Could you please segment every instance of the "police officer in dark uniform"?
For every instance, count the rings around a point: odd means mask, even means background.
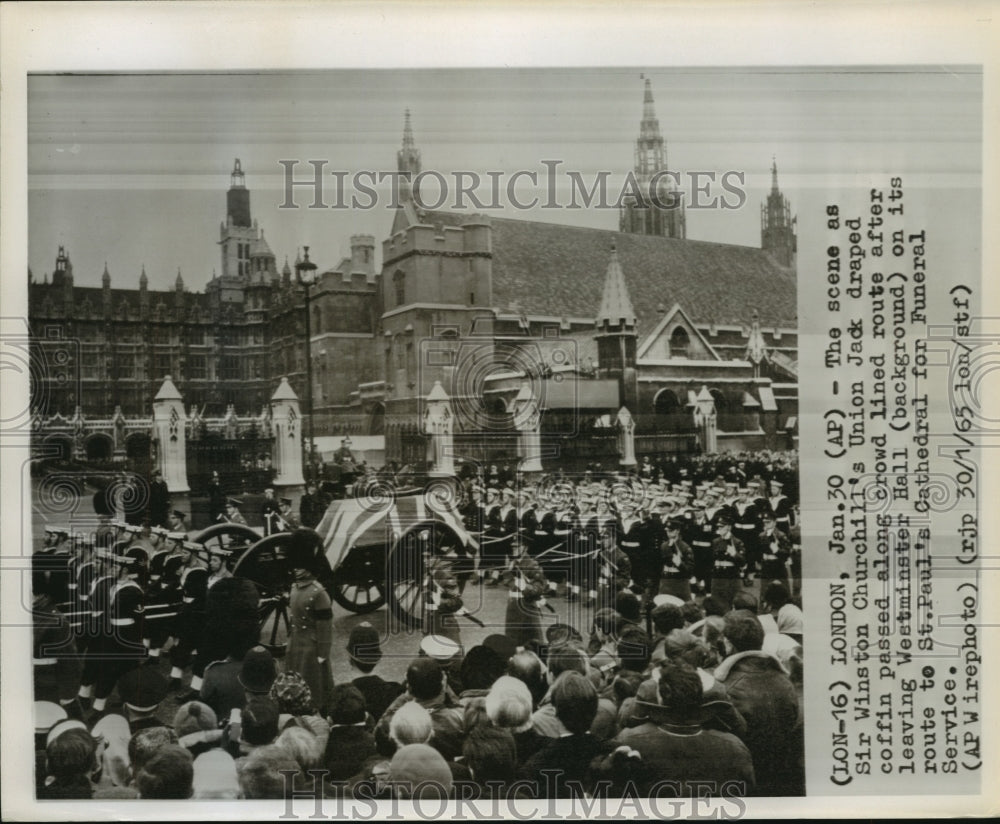
[[[694,565],[693,551],[684,541],[681,536],[684,520],[674,515],[666,522],[665,539],[662,543],[660,549],[662,567],[659,583],[659,594],[671,595],[685,601],[691,600],[691,592],[690,579]]]
[[[728,606],[730,606],[734,597],[741,589],[741,581],[747,560],[745,547],[741,541],[733,536],[731,515],[722,515],[718,521],[718,536],[713,543],[712,549],[715,562],[713,573],[713,585],[712,594]]]
[[[712,593],[714,565],[713,543],[715,538],[715,528],[707,516],[704,501],[694,501],[693,506],[693,517],[689,522],[686,542],[691,546],[693,554],[693,570],[699,589],[705,594]]]
[[[760,579],[763,587],[776,580],[788,585],[788,573],[786,564],[791,554],[791,542],[787,534],[777,528],[777,524],[773,514],[766,513],[763,520],[763,530],[758,537],[758,545],[760,549],[761,559]]]
[[[744,545],[747,555],[747,562],[745,583],[749,585],[752,572],[759,569],[758,537],[762,528],[761,514],[754,503],[749,499],[749,489],[741,486],[738,490],[738,496],[732,505],[733,522],[733,533]]]

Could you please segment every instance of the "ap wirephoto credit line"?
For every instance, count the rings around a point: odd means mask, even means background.
[[[981,445],[991,426],[985,390],[994,344],[981,283],[984,83],[980,65],[676,67],[664,64],[632,66],[151,72],[33,71],[26,74],[27,202],[25,316],[3,318],[3,357],[27,375],[29,394],[3,434],[24,453],[25,533],[4,569],[20,577],[19,658],[5,644],[4,667],[28,671],[34,746],[29,808],[137,816],[178,808],[288,818],[611,817],[755,816],[768,803],[987,795],[988,549]]]

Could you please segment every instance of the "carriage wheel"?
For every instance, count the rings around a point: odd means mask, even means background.
[[[425,599],[428,588],[427,573],[427,562],[442,558],[451,560],[456,568],[468,562],[468,556],[461,540],[451,527],[441,521],[428,521],[415,524],[402,534],[390,551],[387,563],[386,578],[387,598],[393,614],[401,623],[410,628],[418,628],[425,624]]]
[[[373,548],[354,548],[333,575],[331,584],[328,588],[331,598],[344,609],[359,614],[373,612],[386,604],[386,573],[384,560],[378,557]],[[385,552],[380,546],[379,553]]]
[[[261,594],[258,613],[260,633],[259,640],[275,657],[284,657],[289,635],[289,615],[288,608],[293,577],[293,571],[288,559],[288,550],[293,533],[278,533],[259,540],[246,550],[237,560],[233,570],[234,575],[252,580],[257,584]],[[316,571],[316,578],[323,582],[327,572],[322,568]]]
[[[256,531],[245,525],[229,523],[220,523],[209,526],[196,535],[193,540],[205,546],[209,550],[220,550],[229,554],[229,568],[232,569],[234,564],[248,548],[260,540],[260,536]]]

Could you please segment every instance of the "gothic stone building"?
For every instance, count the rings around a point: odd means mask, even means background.
[[[406,188],[382,248],[381,270],[375,266],[375,237],[352,236],[350,257],[320,274],[309,295],[315,434],[385,434],[387,459],[420,464],[428,452],[422,421],[428,396],[438,381],[452,402],[456,452],[476,460],[514,459],[519,450],[514,415],[526,392],[539,404],[543,454],[575,463],[598,455],[611,464],[617,455],[614,425],[622,406],[632,415],[637,453],[791,446],[795,441],[797,409],[797,341],[794,219],[772,168],[772,189],[761,209],[761,248],[687,240],[682,199],[671,188],[659,193],[659,206],[632,198],[621,209],[619,232],[421,209],[418,192]],[[109,417],[118,406],[126,417],[148,417],[151,400],[166,375],[171,375],[186,404],[206,416],[221,416],[231,404],[239,414],[257,414],[284,375],[301,398],[305,398],[304,292],[286,259],[282,270],[253,216],[243,170],[236,160],[220,231],[221,269],[200,293],[189,291],[179,272],[173,291],[150,290],[143,270],[136,288],[113,288],[106,266],[100,288],[74,286],[70,254],[60,247],[52,277],[36,283],[29,272],[29,318],[36,347],[69,340],[66,380],[39,369],[32,397],[37,414],[71,416],[79,406],[87,417]],[[648,182],[667,162],[648,80],[635,156],[635,178]],[[407,114],[397,166],[406,179],[416,179],[422,165]],[[708,404],[716,414],[713,444],[695,421]]]

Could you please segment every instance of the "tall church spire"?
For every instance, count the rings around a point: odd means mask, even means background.
[[[625,199],[620,216],[620,230],[624,232],[682,239],[686,236],[686,222],[682,196],[674,189],[672,180],[664,174],[668,169],[666,147],[656,115],[651,80],[644,77],[643,113],[635,148],[634,168],[625,186],[632,193]]]
[[[402,199],[419,199],[418,187],[420,182],[414,183],[415,178],[421,173],[421,157],[420,152],[416,147],[412,129],[410,110],[406,108],[404,118],[404,128],[401,148],[397,153],[397,169],[400,174],[400,191]]]
[[[789,202],[779,189],[776,159],[772,156],[771,179],[771,189],[765,203],[761,203],[761,248],[770,254],[776,263],[785,267],[792,267],[796,266],[797,240],[795,232],[796,218],[792,214]]]

